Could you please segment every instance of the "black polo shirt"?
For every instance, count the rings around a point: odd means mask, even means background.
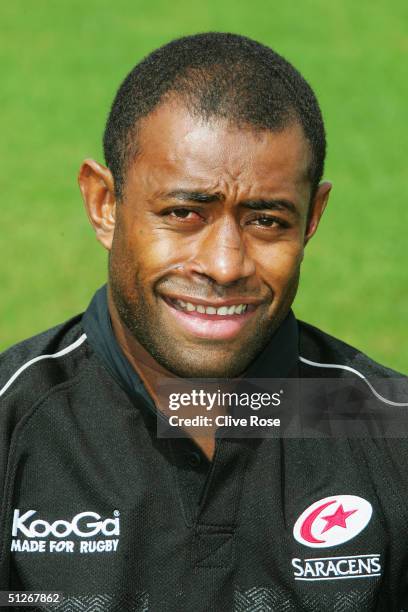
[[[0,490],[2,494],[0,521],[0,589],[63,591],[66,600],[52,609],[80,611],[105,610],[169,612],[246,611],[401,610],[408,607],[408,573],[407,444],[405,439],[217,439],[214,459],[210,463],[190,439],[162,439],[156,436],[155,405],[121,351],[111,330],[104,289],[97,293],[87,312],[4,353],[0,360]],[[355,376],[392,378],[396,375],[342,342],[300,321],[291,312],[247,374],[250,378],[301,377]]]

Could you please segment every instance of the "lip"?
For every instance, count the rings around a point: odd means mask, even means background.
[[[253,306],[257,306],[263,302],[261,300],[249,297],[242,297],[219,300],[215,299],[211,301],[206,300],[199,298],[193,298],[189,296],[185,296],[177,294],[167,294],[160,296],[165,300],[179,300],[206,307],[212,306],[218,308],[224,306],[229,306],[241,304],[247,304]]]
[[[239,334],[244,327],[254,314],[259,301],[255,304],[253,300],[238,298],[227,300],[207,302],[208,301],[176,296],[160,296],[169,314],[182,329],[195,337],[217,341],[232,339]],[[192,312],[187,312],[178,309],[170,302],[174,299],[178,299],[198,305],[219,307],[235,305],[244,303],[251,305],[245,313],[238,315],[212,315],[204,313]]]

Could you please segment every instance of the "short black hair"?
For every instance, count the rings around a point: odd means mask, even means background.
[[[226,118],[235,124],[277,131],[298,120],[310,145],[312,161],[309,170],[312,198],[315,193],[323,173],[326,148],[326,140],[323,120],[317,100],[310,86],[297,70],[286,60],[270,48],[245,36],[229,33],[210,32],[188,36],[174,40],[154,51],[134,67],[119,87],[108,116],[103,139],[105,160],[114,177],[116,197],[121,200],[128,166],[137,153],[137,133],[138,121],[154,110],[157,105],[171,95],[180,96],[191,112],[205,118],[216,117]]]

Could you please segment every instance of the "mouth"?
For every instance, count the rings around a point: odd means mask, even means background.
[[[169,313],[177,323],[179,325],[190,334],[198,338],[218,340],[228,340],[233,338],[239,334],[248,321],[254,314],[259,304],[251,303],[247,301],[231,300],[227,300],[212,303],[184,298],[161,296],[167,308]]]

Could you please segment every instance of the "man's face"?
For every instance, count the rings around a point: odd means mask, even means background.
[[[299,124],[294,124],[280,132],[235,127],[222,119],[200,120],[190,115],[183,105],[169,102],[162,105],[142,121],[138,135],[139,154],[129,167],[122,201],[116,205],[116,223],[110,255],[109,284],[117,312],[128,330],[160,364],[177,375],[191,377],[234,377],[242,373],[266,344],[288,312],[296,293],[305,242],[315,230],[324,206],[318,202],[309,223],[310,183],[307,177],[310,160],[309,148]]]

